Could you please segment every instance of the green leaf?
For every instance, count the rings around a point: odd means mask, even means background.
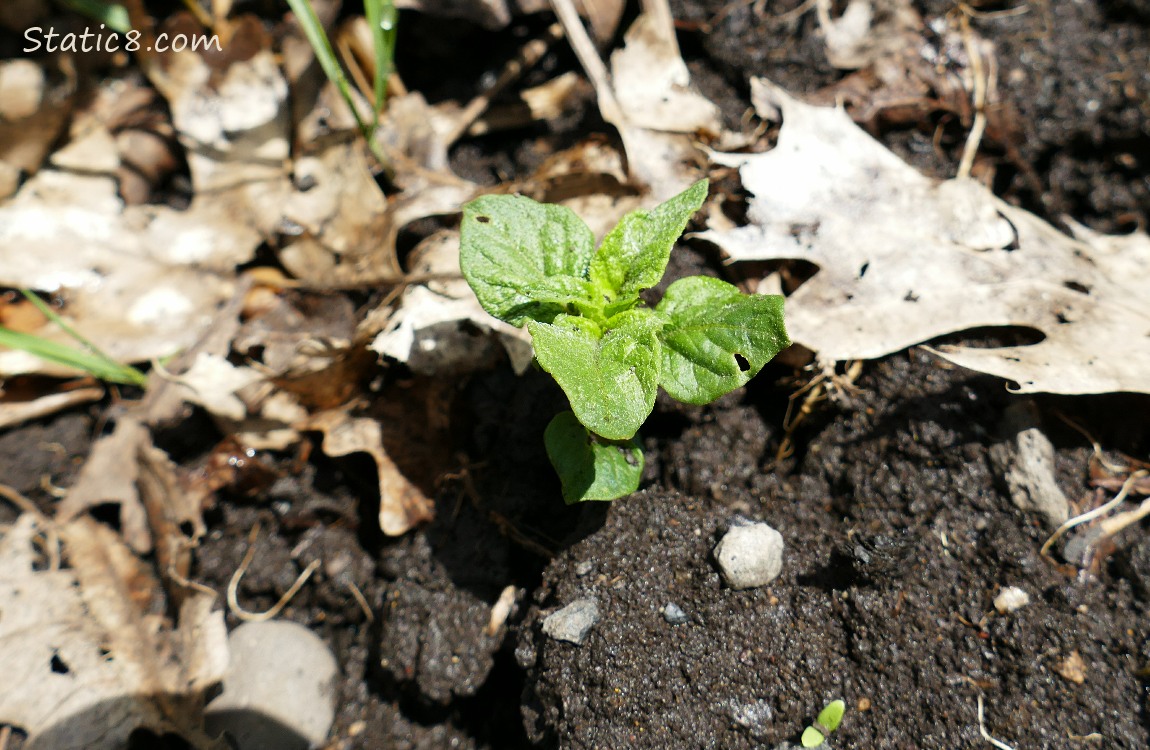
[[[812,726],[808,726],[804,731],[801,737],[801,743],[804,748],[812,748],[820,746],[826,741],[826,736],[822,733]]]
[[[842,699],[832,701],[820,712],[816,720],[820,724],[827,730],[832,733],[837,730],[845,712],[845,703]]]
[[[529,320],[549,322],[574,303],[592,301],[587,274],[594,247],[593,233],[574,212],[564,206],[541,204],[522,196],[483,196],[463,206],[460,257],[461,271],[486,311],[512,325],[521,326]]]
[[[561,480],[564,500],[569,504],[586,501],[610,501],[632,493],[638,488],[644,465],[643,453],[636,440],[610,442],[601,440],[588,431],[570,410],[556,415],[546,429],[544,437],[548,455]]]
[[[604,238],[590,265],[590,278],[596,292],[611,300],[636,298],[639,291],[656,285],[662,278],[672,250],[692,215],[700,209],[707,196],[708,182],[704,179],[649,212],[640,210],[629,213]]]
[[[804,748],[813,748],[822,745],[826,740],[828,735],[837,730],[845,712],[845,702],[841,700],[834,700],[823,709],[813,723],[805,729],[801,737],[801,743]]]
[[[659,318],[648,311],[633,311],[632,315],[621,320],[622,326],[607,331],[600,337],[595,335],[595,326],[582,319],[566,315],[558,315],[552,324],[533,322],[529,324],[538,360],[543,369],[550,373],[567,395],[573,411],[583,425],[595,433],[610,440],[624,440],[632,437],[652,411],[659,378]]]
[[[669,316],[670,322],[661,330],[662,354],[660,385],[676,400],[694,404],[705,404],[743,385],[756,375],[766,363],[790,343],[783,321],[783,297],[774,295],[746,295],[730,284],[710,277],[689,277],[672,283],[656,310]]]
[[[101,380],[115,383],[145,387],[147,383],[147,375],[131,366],[118,363],[102,354],[74,348],[33,335],[0,327],[0,347],[25,351],[44,360],[85,372]]]

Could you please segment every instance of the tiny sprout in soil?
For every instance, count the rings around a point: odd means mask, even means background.
[[[841,700],[834,700],[823,709],[812,724],[805,729],[801,737],[801,743],[804,748],[814,748],[823,745],[830,734],[838,728],[845,712],[845,702]]]
[[[565,501],[614,500],[638,489],[644,459],[635,435],[652,411],[658,387],[685,403],[706,404],[746,383],[789,342],[783,320],[783,297],[744,293],[720,279],[697,276],[674,281],[656,307],[646,307],[638,294],[661,281],[675,243],[706,198],[708,185],[705,179],[650,211],[638,210],[625,215],[596,248],[591,230],[574,212],[563,206],[539,203],[521,196],[483,196],[463,206],[460,267],[482,306],[492,315],[515,326],[528,325],[539,365],[553,376],[568,398],[572,410],[556,415],[544,433],[547,452],[560,477]]]

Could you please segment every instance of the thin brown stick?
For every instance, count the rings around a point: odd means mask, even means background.
[[[363,594],[354,581],[348,580],[346,584],[352,595],[364,613],[369,623],[374,623],[375,618],[368,602]]]
[[[562,25],[566,36],[596,92],[601,115],[607,121],[618,126],[625,122],[625,118],[616,98],[609,73],[606,66],[600,57],[575,8],[572,0],[551,0],[552,6]]]
[[[969,177],[987,122],[985,111],[989,81],[988,73],[984,72],[982,56],[974,39],[970,24],[969,16],[964,12],[960,17],[963,41],[970,59],[973,81],[973,101],[975,109],[974,120],[966,141],[956,176],[961,179]]]

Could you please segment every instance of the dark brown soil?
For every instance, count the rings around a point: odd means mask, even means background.
[[[296,456],[267,457],[281,477],[257,499],[225,495],[208,518],[210,535],[197,553],[194,577],[222,593],[243,555],[252,525],[263,522],[258,552],[239,594],[248,609],[268,608],[314,558],[325,563],[283,613],[327,638],[344,671],[332,748],[675,748],[752,748],[794,741],[828,700],[846,699],[847,716],[831,743],[840,748],[988,747],[979,734],[975,697],[984,696],[988,731],[1015,747],[1150,747],[1150,540],[1145,526],[1125,533],[1097,576],[1069,574],[1037,554],[1049,530],[1013,507],[988,458],[1005,408],[1016,400],[998,380],[952,369],[916,349],[865,366],[855,394],[817,407],[795,435],[796,456],[775,464],[787,398],[798,386],[791,368],[774,364],[746,389],[705,408],[681,407],[661,398],[645,433],[648,464],[642,492],[610,505],[564,506],[541,443],[543,429],[564,398],[542,372],[516,377],[505,364],[439,390],[454,424],[446,443],[454,472],[436,482],[437,521],[398,540],[378,533],[375,471],[367,459],[327,461],[315,450],[300,473]],[[1006,93],[1017,114],[1018,140],[988,144],[1000,193],[1054,220],[1065,214],[1107,231],[1147,225],[1150,214],[1150,112],[1150,14],[1144,2],[1031,2],[1027,14],[972,22],[997,45]],[[672,2],[692,74],[734,123],[748,106],[748,76],[762,74],[799,93],[813,93],[843,77],[826,64],[813,13],[782,22],[773,18],[800,3]],[[1088,499],[1089,444],[1055,416],[1070,413],[1109,450],[1145,458],[1150,446],[1150,398],[1119,396],[1035,400],[1058,451],[1059,481],[1072,501]],[[482,44],[493,68],[550,17],[526,17],[500,36],[453,22],[410,23],[401,18],[400,72],[433,99],[467,96],[476,82],[451,78],[477,67],[463,53]],[[3,481],[51,507],[41,476],[67,486],[96,429],[106,429],[115,408],[67,414],[0,435]],[[459,173],[489,183],[528,174],[544,155],[592,132],[609,133],[591,109],[548,127],[463,142],[451,156]],[[771,523],[787,540],[784,573],[768,587],[739,593],[723,586],[711,556],[716,540],[737,515]],[[882,131],[883,141],[928,173],[952,175],[963,144],[952,122],[935,150],[936,114],[919,123]],[[597,597],[603,616],[582,647],[550,640],[538,626],[547,613],[583,595]],[[189,465],[220,438],[203,419],[164,436],[163,445]],[[490,607],[508,585],[516,587],[518,605],[504,630],[488,635]],[[716,259],[681,247],[674,273],[728,273]],[[990,600],[1007,584],[1029,592],[1031,605],[1009,615],[996,614]],[[560,44],[540,64],[547,77],[576,65]],[[423,425],[396,419],[384,424],[396,443],[412,442]],[[1084,665],[1084,682],[1066,679],[1062,663],[1077,652]],[[669,602],[683,609],[689,622],[671,626],[661,612]],[[928,21],[953,9],[942,0],[919,4]],[[422,385],[392,366],[386,378]],[[866,561],[856,551],[860,543],[882,552]],[[1004,3],[974,3],[984,10],[1001,10]]]

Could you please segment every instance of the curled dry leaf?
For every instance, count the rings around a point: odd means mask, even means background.
[[[665,12],[646,12],[636,20],[625,36],[625,48],[612,55],[610,73],[599,56],[570,0],[555,0],[555,10],[574,49],[597,92],[600,111],[604,118],[618,129],[626,150],[630,172],[635,181],[649,188],[651,205],[677,194],[698,179],[700,158],[691,138],[698,130],[718,134],[721,129],[718,107],[691,89],[688,70],[680,55],[671,17],[665,3],[651,3]]]
[[[955,363],[1015,381],[1020,392],[1089,393],[1120,391],[1150,392],[1150,347],[1132,345],[1150,332],[1150,313],[1139,302],[1150,281],[1150,241],[1143,232],[1126,237],[1105,237],[1079,231],[1083,239],[1071,238],[1029,213],[1001,201],[982,186],[969,180],[934,181],[920,174],[856,126],[842,110],[804,105],[762,78],[753,82],[753,99],[760,112],[781,111],[783,123],[776,148],[758,155],[713,155],[715,162],[739,167],[744,187],[752,194],[746,227],[713,229],[698,235],[718,245],[732,260],[804,260],[818,265],[819,271],[788,299],[788,325],[792,338],[830,361],[876,358],[943,335],[984,326],[1027,326],[1046,335],[1039,344],[985,349],[945,346],[940,353]]]
[[[380,423],[372,419],[352,417],[342,410],[332,410],[313,415],[297,426],[299,430],[317,430],[324,434],[322,448],[325,454],[336,457],[362,452],[371,456],[377,466],[380,496],[379,524],[384,533],[393,536],[402,535],[419,523],[431,520],[434,516],[433,504],[420,489],[405,477],[384,449]]]
[[[212,612],[212,597],[190,596],[181,607],[178,629],[151,612],[163,609],[158,586],[145,566],[104,526],[86,517],[54,527],[70,565],[68,569],[38,568],[36,537],[47,532],[46,521],[24,514],[0,536],[0,602],[20,601],[20,607],[6,606],[0,621],[0,664],[4,665],[5,685],[17,688],[0,691],[0,723],[19,727],[28,732],[28,750],[115,750],[127,746],[129,734],[140,728],[179,734],[198,750],[223,748],[197,730],[205,692],[221,679],[227,665],[226,629],[221,611]]]
[[[247,414],[247,407],[237,392],[264,379],[263,375],[250,367],[234,365],[221,356],[200,352],[190,368],[175,379],[186,401],[200,405],[213,415],[236,421],[242,420]]]

